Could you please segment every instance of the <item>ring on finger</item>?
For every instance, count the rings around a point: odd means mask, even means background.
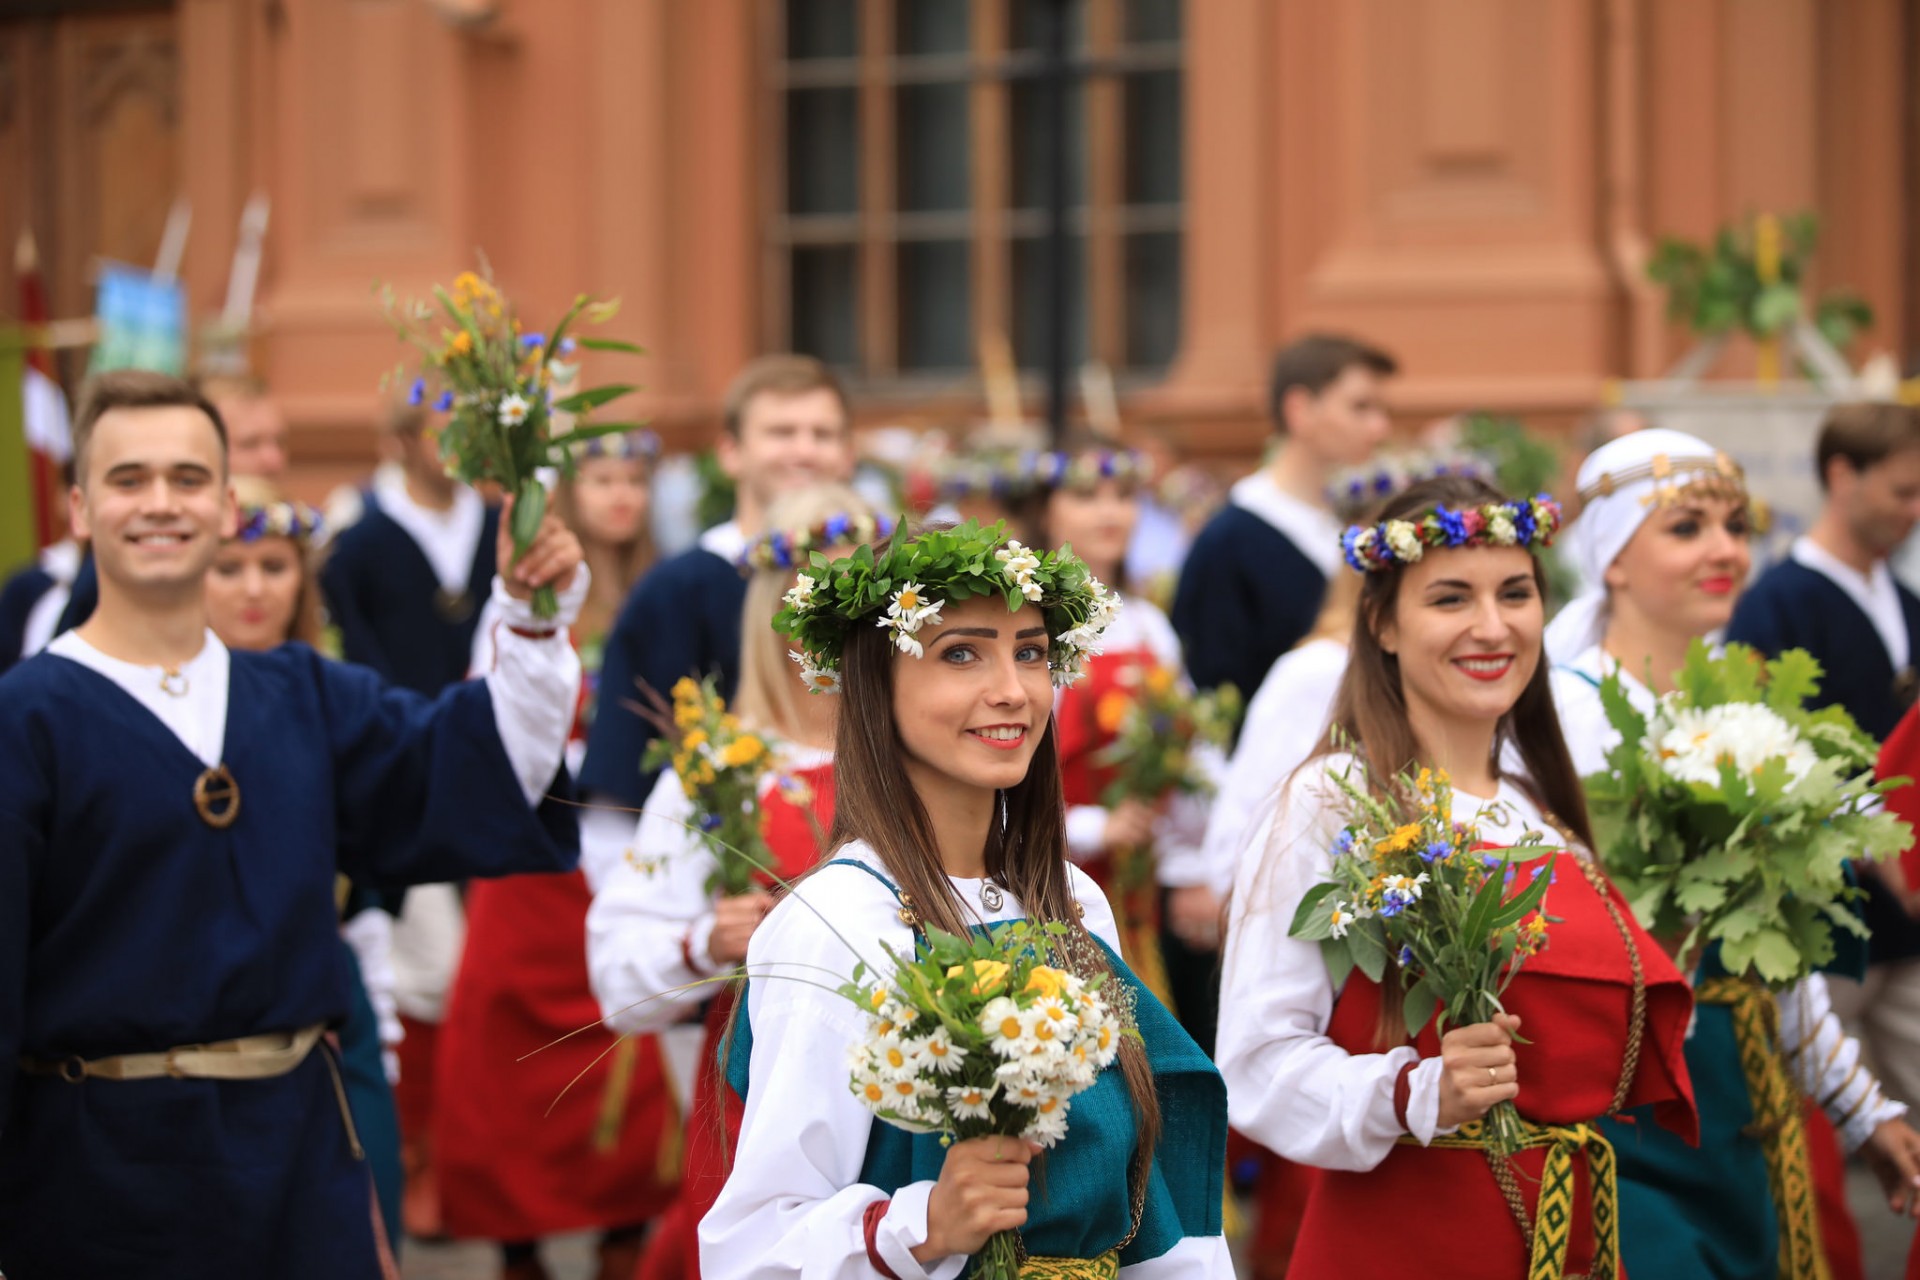
[[[1489,1073],[1490,1084],[1498,1085],[1499,1081],[1498,1069],[1489,1065],[1487,1069]]]

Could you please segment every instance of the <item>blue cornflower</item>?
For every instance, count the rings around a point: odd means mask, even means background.
[[[426,384],[424,378],[416,378],[411,386],[408,397],[409,404],[416,407],[422,404],[425,398]]]
[[[1408,967],[1412,964],[1414,957],[1410,946],[1404,944],[1398,955],[1397,960],[1400,967],[1404,968]]]
[[[1534,867],[1530,873],[1530,881],[1537,880],[1545,869],[1545,864]],[[1549,875],[1549,885],[1557,883],[1557,871]]]
[[[720,815],[709,813],[700,815],[699,825],[703,831],[715,831],[723,824]]]
[[[1394,895],[1388,895],[1377,912],[1383,918],[1392,918],[1401,913],[1406,904]]]
[[[1521,544],[1526,544],[1532,541],[1538,529],[1532,505],[1528,503],[1515,503],[1511,505],[1514,512],[1514,524],[1518,539]]]
[[[1503,859],[1493,854],[1483,854],[1482,859],[1482,865],[1489,870],[1499,867],[1502,863]]]
[[[1449,547],[1458,547],[1463,545],[1470,539],[1463,513],[1444,507],[1437,510],[1436,515]]]
[[[1430,863],[1446,858],[1452,851],[1451,846],[1445,842],[1436,841],[1429,844],[1418,853],[1423,862]]]
[[[534,333],[524,334],[521,340],[522,347],[527,350],[531,350],[545,344],[544,334]]]
[[[1383,471],[1375,474],[1373,481],[1373,488],[1375,496],[1385,496],[1392,492],[1394,484],[1394,477]]]
[[[847,534],[850,524],[848,517],[843,513],[838,513],[828,518],[824,526],[824,532],[826,539],[829,543],[837,543]]]
[[[1363,530],[1357,526],[1344,532],[1341,538],[1341,544],[1345,558],[1350,567],[1364,573],[1367,568],[1357,549],[1356,543]]]
[[[454,401],[452,390],[444,390],[434,403],[435,411],[446,412],[452,408]]]
[[[1337,857],[1347,855],[1352,851],[1354,844],[1354,835],[1351,829],[1342,829],[1335,837],[1332,848],[1333,855]]]
[[[572,336],[562,338],[557,348],[558,353],[562,355],[568,355],[573,353],[577,346],[576,341]]]
[[[1503,882],[1505,886],[1510,887],[1513,883],[1517,872],[1517,868],[1509,866],[1506,871],[1503,878]]]

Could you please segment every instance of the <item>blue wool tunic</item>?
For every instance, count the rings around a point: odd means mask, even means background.
[[[497,507],[487,509],[471,568],[464,616],[444,614],[435,600],[442,585],[414,537],[370,499],[365,515],[339,535],[330,549],[320,579],[330,617],[340,631],[343,658],[370,667],[401,687],[432,694],[467,676],[471,664],[473,637],[496,570]]]
[[[65,1080],[14,1073],[16,1058],[106,1057],[342,1021],[349,1015],[354,980],[335,926],[335,872],[385,886],[571,867],[578,845],[564,772],[539,810],[532,810],[498,735],[487,684],[464,683],[432,702],[294,644],[266,653],[232,652],[224,755],[242,793],[238,818],[224,831],[205,824],[190,797],[204,764],[144,706],[106,677],[54,653],[35,656],[0,679],[0,993],[0,1269],[12,1280],[52,1277],[332,1277],[376,1275],[366,1167],[352,1158],[324,1049],[285,1076],[266,1080]]]
[[[748,583],[734,563],[704,547],[697,547],[660,563],[644,575],[629,595],[606,642],[599,684],[599,701],[590,730],[580,781],[583,791],[636,809],[645,804],[655,775],[642,771],[641,758],[657,730],[633,709],[643,683],[665,697],[680,677],[717,675],[720,696],[731,700],[738,678],[741,641],[741,614]]]
[[[1205,690],[1232,682],[1247,699],[1257,691],[1274,662],[1310,632],[1324,599],[1327,578],[1296,542],[1262,517],[1242,507],[1230,504],[1213,517],[1196,538],[1183,569],[1171,614],[1194,684]]]
[[[1871,620],[1848,593],[1824,574],[1789,558],[1768,569],[1741,598],[1726,633],[1727,641],[1747,644],[1771,656],[1793,647],[1806,650],[1822,665],[1821,691],[1813,706],[1841,705],[1875,740],[1885,740],[1913,700],[1911,692],[1896,687],[1902,673],[1895,672],[1887,647]],[[1907,915],[1894,895],[1874,875],[1861,877],[1866,894],[1862,915],[1871,932],[1870,959],[1876,963],[1920,955],[1920,922]],[[1920,598],[1895,583],[1909,638],[1920,647]]]
[[[18,571],[0,587],[0,674],[20,661],[22,657],[28,620],[34,608],[57,584],[54,578],[37,564]]]

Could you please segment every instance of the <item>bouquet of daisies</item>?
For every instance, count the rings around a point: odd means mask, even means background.
[[[579,296],[549,332],[523,332],[512,307],[487,275],[464,271],[448,288],[434,287],[435,305],[419,301],[397,302],[390,287],[381,290],[387,315],[400,337],[420,351],[424,364],[410,387],[409,401],[422,406],[437,385],[433,408],[449,415],[440,433],[440,449],[451,475],[469,484],[492,482],[514,497],[511,532],[517,556],[530,548],[546,512],[547,492],[537,473],[550,467],[570,475],[576,460],[571,447],[594,437],[639,429],[639,422],[585,424],[587,413],[635,389],[631,384],[602,385],[554,398],[553,387],[569,385],[578,368],[562,359],[579,348],[640,354],[640,347],[614,339],[570,336],[575,323],[600,324],[613,317],[618,303]],[[537,589],[531,602],[538,617],[551,618],[557,611],[557,595],[550,586]],[[552,429],[555,413],[575,415],[573,428],[556,434]]]
[[[695,826],[715,857],[715,870],[708,881],[708,891],[732,897],[752,890],[756,874],[775,865],[760,827],[759,796],[763,780],[775,770],[775,759],[764,739],[744,729],[718,694],[713,677],[698,682],[684,676],[672,687],[671,715],[655,718],[663,734],[648,745],[643,767],[651,770],[671,764],[694,811]],[[806,797],[793,795],[793,782],[781,780],[791,799],[804,804]]]
[[[1065,926],[1021,921],[994,927],[966,938],[930,929],[926,944],[911,958],[886,949],[893,971],[868,982],[862,963],[840,992],[867,1012],[866,1036],[850,1046],[851,1090],[880,1120],[912,1132],[939,1132],[948,1141],[1009,1134],[1050,1148],[1066,1136],[1070,1098],[1092,1086],[1099,1072],[1115,1061],[1127,1019],[1104,992],[1104,976],[1086,981],[1058,962]],[[1019,1268],[1015,1233],[1003,1232],[989,1240],[972,1274],[992,1280],[1013,1280]]]
[[[1847,884],[1845,862],[1899,854],[1911,842],[1911,828],[1880,809],[1874,798],[1902,781],[1873,782],[1876,745],[1841,708],[1805,709],[1818,690],[1821,666],[1803,650],[1790,650],[1768,662],[1747,646],[1729,644],[1718,658],[1696,639],[1669,695],[1660,698],[1650,717],[1636,710],[1616,673],[1601,684],[1602,705],[1622,741],[1608,754],[1608,768],[1585,780],[1601,856],[1642,923],[1657,937],[1680,940],[1683,956],[1702,943],[1719,943],[1722,966],[1735,977],[1750,973],[1779,990],[1834,959],[1836,928],[1864,938],[1867,930],[1849,904],[1859,893]]]
[[[1333,779],[1348,800],[1349,820],[1334,841],[1329,878],[1306,892],[1290,928],[1290,936],[1319,942],[1336,987],[1356,968],[1378,983],[1393,969],[1404,990],[1403,1011],[1408,1036],[1416,1036],[1437,1013],[1440,1028],[1486,1022],[1503,1009],[1501,996],[1528,958],[1545,947],[1551,921],[1543,902],[1553,878],[1553,853],[1521,881],[1516,863],[1534,859],[1543,850],[1537,840],[1502,850],[1483,850],[1476,826],[1452,820],[1452,788],[1446,775],[1422,768],[1417,775],[1401,774],[1383,787],[1367,787],[1364,765],[1360,781],[1341,775]],[[1521,1121],[1511,1102],[1501,1102],[1486,1117],[1489,1148],[1501,1157],[1514,1153],[1525,1137]]]

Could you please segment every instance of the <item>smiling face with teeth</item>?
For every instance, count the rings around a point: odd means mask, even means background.
[[[235,533],[237,516],[220,435],[205,413],[187,406],[110,408],[92,424],[80,462],[82,470],[69,496],[71,526],[76,537],[91,540],[103,595],[116,590],[150,600],[199,599],[208,570],[223,539]]]
[[[1439,726],[1491,725],[1511,711],[1539,667],[1545,618],[1534,559],[1527,550],[1511,547],[1434,549],[1401,573],[1394,609],[1376,628],[1381,647],[1396,657],[1410,719],[1424,742]]]
[[[1040,609],[1025,604],[1010,613],[1001,597],[976,597],[944,607],[939,622],[922,629],[923,657],[895,655],[892,707],[910,778],[931,809],[935,795],[1003,790],[1024,780],[1041,736],[1047,729],[1054,699],[1047,658],[1049,640]]]

